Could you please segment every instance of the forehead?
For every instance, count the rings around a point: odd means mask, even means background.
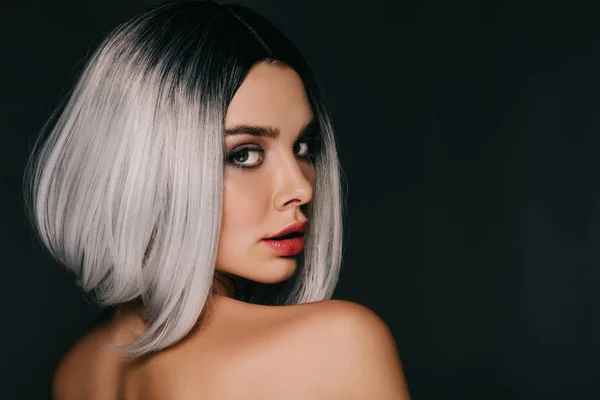
[[[301,78],[291,67],[261,63],[253,67],[234,96],[227,110],[225,122],[226,127],[238,124],[270,125],[281,127],[283,131],[287,128],[294,129],[303,126],[314,117]]]

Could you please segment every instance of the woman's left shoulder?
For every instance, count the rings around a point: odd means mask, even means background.
[[[307,361],[305,368],[314,372],[314,387],[327,388],[329,395],[318,398],[346,398],[410,399],[397,347],[391,332],[387,325],[380,316],[366,306],[354,302],[342,300],[330,300],[309,304],[303,323],[296,325],[298,329],[294,338],[288,342],[294,344],[297,359]]]
[[[310,303],[306,311],[312,316],[315,323],[331,329],[362,329],[389,332],[387,325],[378,314],[366,306],[355,302],[344,300],[326,300],[321,302]]]
[[[355,302],[343,300],[326,300],[317,302],[303,304],[295,313],[293,327],[288,333],[293,338],[288,338],[290,343],[304,346],[307,354],[314,352],[321,355],[329,355],[329,359],[335,360],[337,356],[344,356],[349,354],[360,355],[365,345],[372,346],[372,354],[389,352],[396,353],[397,349],[393,336],[388,326],[378,314],[366,306]]]

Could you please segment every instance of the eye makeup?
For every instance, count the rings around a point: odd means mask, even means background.
[[[225,158],[226,164],[243,169],[251,169],[256,168],[261,164],[265,156],[265,150],[263,146],[255,143],[245,143],[236,147],[229,151]],[[295,155],[298,151],[298,145],[305,143],[308,147],[308,152],[304,155],[298,155],[299,158],[314,162],[316,157],[321,150],[321,141],[320,136],[313,134],[308,135],[306,134],[298,138],[293,147]],[[245,164],[249,159],[251,160],[256,158],[260,159],[249,164],[251,165]]]

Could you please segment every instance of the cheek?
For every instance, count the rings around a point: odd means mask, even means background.
[[[241,236],[253,229],[256,230],[260,228],[265,219],[268,208],[268,193],[267,182],[263,179],[253,179],[252,174],[248,174],[244,176],[243,172],[233,171],[234,172],[228,173],[224,182],[222,231],[230,235]]]
[[[316,171],[314,165],[309,166],[303,170],[304,174],[305,177],[311,186],[313,190],[313,200],[314,198],[314,193],[316,182],[316,176],[317,178]],[[304,207],[306,207],[307,217],[311,218],[312,214],[313,202],[312,200]]]
[[[314,192],[316,181],[316,170],[314,165],[312,164],[305,164],[300,168],[302,168],[302,172],[306,180],[311,186]]]
[[[316,171],[314,166],[312,164],[305,173],[305,175],[310,183],[314,191],[314,189],[316,181]]]

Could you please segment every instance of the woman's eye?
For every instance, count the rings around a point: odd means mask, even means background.
[[[310,159],[314,162],[316,157],[320,152],[322,147],[321,138],[318,136],[306,136],[294,145],[295,148],[300,147],[296,151],[298,156],[304,158]]]
[[[302,157],[306,157],[310,155],[310,151],[308,143],[304,142],[300,142],[296,144],[303,150],[298,151],[297,155]]]
[[[232,150],[226,158],[226,162],[229,164],[239,168],[249,168],[247,169],[258,167],[263,160],[265,152],[264,149],[255,145],[251,146],[243,145],[233,150]],[[293,147],[294,152],[297,157],[314,160],[314,158],[319,149],[320,140],[313,138],[309,138],[295,143]]]
[[[239,148],[230,153],[227,162],[241,168],[252,168],[258,165],[262,159],[264,151],[260,149],[252,147],[252,148],[245,147],[243,148]]]

